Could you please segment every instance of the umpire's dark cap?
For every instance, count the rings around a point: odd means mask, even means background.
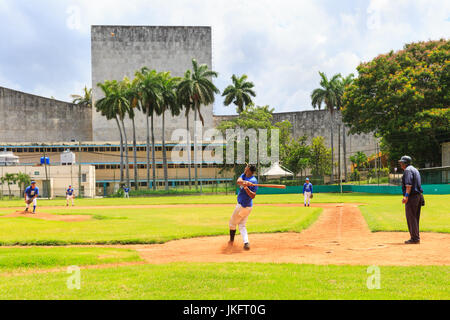
[[[397,162],[401,162],[404,163],[408,165],[411,164],[412,160],[411,157],[407,156],[402,156],[400,160]]]

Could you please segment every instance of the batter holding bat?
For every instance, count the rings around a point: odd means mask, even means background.
[[[229,245],[233,245],[236,231],[236,226],[239,225],[239,230],[242,236],[245,250],[250,250],[250,248],[246,226],[246,224],[248,217],[251,212],[253,204],[253,199],[255,198],[257,189],[258,189],[256,177],[253,176],[256,171],[256,166],[252,165],[247,165],[245,169],[243,174],[237,179],[237,184],[241,187],[237,197],[237,204],[229,222],[230,232],[230,238]]]
[[[35,213],[37,202],[37,198],[39,194],[39,189],[36,185],[36,181],[32,181],[30,186],[28,186],[25,190],[24,194],[26,205],[25,213],[26,212],[28,212],[30,203],[33,203],[33,214]]]

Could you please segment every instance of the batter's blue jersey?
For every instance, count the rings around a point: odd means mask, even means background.
[[[68,188],[70,189],[67,189],[66,193],[68,194],[66,195],[72,196],[74,191],[73,188]]]
[[[247,193],[244,189],[242,185],[238,194],[237,201],[242,207],[252,207],[253,203],[252,199]],[[244,181],[248,181],[254,184],[258,184],[256,177],[253,176],[249,178],[247,178],[245,174],[245,173],[240,176]],[[252,192],[256,192],[258,188],[257,186],[250,186],[249,188]]]

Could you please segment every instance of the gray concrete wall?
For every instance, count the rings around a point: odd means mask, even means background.
[[[273,123],[279,122],[287,120],[292,124],[292,136],[296,138],[306,135],[310,143],[314,137],[320,136],[324,136],[327,147],[331,147],[331,132],[330,128],[333,127],[334,135],[334,161],[338,163],[338,126],[341,125],[341,165],[343,175],[343,148],[342,131],[343,125],[340,112],[335,113],[335,120],[332,122],[328,111],[322,110],[313,110],[309,111],[273,113]],[[378,140],[372,134],[348,135],[348,129],[346,129],[346,143],[347,167],[349,168],[351,163],[348,158],[358,151],[362,151],[368,155],[376,153],[376,145]],[[220,121],[232,119],[235,116],[215,116],[215,120],[216,126]]]
[[[29,94],[14,90],[0,87],[0,142],[41,142],[64,141],[71,141],[71,139],[86,141],[92,140],[92,134],[91,119],[92,115],[91,108],[82,107],[74,104]]]
[[[191,59],[195,58],[201,64],[206,64],[211,68],[212,58],[211,27],[124,26],[92,26],[91,32],[92,62],[92,76],[93,100],[95,101],[102,97],[101,90],[97,87],[97,83],[107,80],[121,80],[126,76],[133,79],[135,72],[145,66],[158,71],[170,71],[173,76],[183,76],[186,70],[192,68]],[[92,117],[94,141],[102,141],[119,140],[119,134],[115,121],[108,121],[94,110]],[[177,117],[172,117],[166,113],[166,139],[169,140],[173,129],[186,128],[186,120],[183,114]],[[145,116],[141,113],[137,113],[136,118],[137,139],[144,141],[146,137],[146,129]],[[213,124],[213,105],[203,107],[202,114],[204,118],[206,128],[211,128]],[[161,140],[161,118],[155,117],[155,140]],[[126,121],[128,139],[131,140],[131,121]]]

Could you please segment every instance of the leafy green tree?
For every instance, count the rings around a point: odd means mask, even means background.
[[[332,168],[331,155],[331,150],[327,148],[324,143],[324,139],[321,135],[317,137],[313,138],[311,147],[310,151],[311,155],[310,167],[313,175],[316,176],[321,176],[326,175],[330,173]]]
[[[236,105],[236,111],[238,114],[242,112],[247,105],[252,104],[252,97],[255,97],[257,95],[253,89],[254,86],[253,82],[247,81],[248,76],[244,74],[240,78],[235,75],[231,76],[232,84],[226,87],[222,94],[225,98],[224,103],[225,106],[228,106],[232,103]]]
[[[7,183],[9,198],[13,197],[12,196],[11,189],[11,185],[16,184],[18,180],[18,175],[13,173],[5,173],[5,175],[4,176],[0,178],[1,183],[3,184]]]
[[[295,178],[300,172],[301,176],[311,164],[311,147],[306,144],[307,140],[307,136],[303,136],[297,139],[292,139],[289,143],[284,146],[282,154],[282,162],[286,167],[292,171]]]
[[[339,98],[342,86],[341,83],[341,78],[342,78],[340,74],[336,74],[330,79],[328,79],[324,72],[318,72],[321,78],[320,85],[322,87],[314,89],[311,95],[312,106],[315,110],[317,107],[320,111],[322,103],[329,112],[330,116],[331,149],[331,163],[335,162],[334,161],[334,132],[333,128],[334,124],[334,111],[339,105],[340,98]],[[331,180],[333,183],[333,169],[331,166]]]
[[[257,106],[249,105],[236,117],[230,120],[221,121],[217,128],[226,139],[226,129],[241,129],[243,130],[256,129],[258,134],[258,129],[264,129],[268,130],[268,139],[271,139],[270,130],[277,128],[272,122],[273,116],[272,117],[273,109],[268,108],[270,106]],[[237,142],[235,142],[234,153],[233,158],[235,163],[231,164],[223,164],[221,171],[232,169],[236,177],[242,173],[243,169],[243,165],[237,164]],[[250,163],[249,154],[250,147],[249,142],[246,138],[245,145],[245,163]],[[224,158],[230,156],[225,153],[229,151],[224,148]],[[268,147],[268,152],[271,152],[269,144]],[[258,174],[262,169],[258,168]]]
[[[217,77],[218,73],[209,69],[206,64],[199,65],[196,59],[192,59],[192,70],[187,70],[184,77],[180,82],[177,89],[182,104],[185,108],[189,108],[187,111],[187,118],[191,109],[194,113],[194,121],[197,121],[197,114],[204,126],[204,120],[201,111],[201,106],[212,104],[215,100],[215,94],[220,93],[220,92],[210,79]],[[196,127],[194,124],[194,158],[195,180],[195,185],[198,189],[198,185],[197,158],[196,160],[197,148]],[[187,129],[189,133],[189,127]]]
[[[28,174],[20,172],[17,175],[17,182],[19,186],[20,192],[21,196],[22,195],[26,187],[26,186],[30,185],[31,181],[31,177]]]
[[[350,126],[350,133],[367,133],[374,132],[382,138],[382,150],[387,152],[392,163],[405,154],[412,156],[417,166],[423,166],[427,163],[433,166],[441,166],[441,152],[440,143],[450,139],[450,41],[442,39],[437,41],[419,42],[405,45],[403,50],[380,55],[369,62],[360,64],[357,68],[359,75],[344,93],[343,104],[343,121]]]
[[[87,87],[86,85],[83,90],[83,95],[72,94],[71,96],[73,100],[73,103],[78,105],[85,106],[85,107],[92,108],[92,89],[93,88],[89,89]]]
[[[367,163],[368,159],[365,153],[361,151],[359,151],[349,158],[351,162],[355,165],[357,169],[360,169]]]

